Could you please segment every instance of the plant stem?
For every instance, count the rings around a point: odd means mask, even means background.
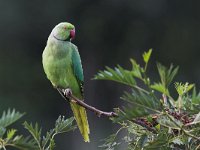
[[[149,131],[155,134],[157,134],[157,133],[156,129],[155,129],[151,127],[150,127],[142,121],[137,119],[133,120],[132,121],[132,122],[141,126],[145,128]]]
[[[200,148],[200,144],[194,149],[197,150]]]
[[[181,126],[175,121],[174,120],[172,116],[167,113],[164,114],[167,115],[168,118],[177,125],[184,134],[193,138],[199,141],[200,141],[200,137],[198,137],[194,135],[189,133],[187,130],[183,129],[183,126]]]
[[[150,92],[136,85],[134,85],[131,87],[138,89],[136,90],[142,91],[147,94],[151,93]]]

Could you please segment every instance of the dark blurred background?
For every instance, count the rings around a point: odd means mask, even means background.
[[[157,79],[155,66],[155,62],[158,61],[166,65],[173,63],[181,67],[176,80],[191,83],[195,82],[198,88],[200,76],[199,61],[200,50],[200,1],[174,0],[123,0],[63,0],[55,1],[51,0],[47,1],[36,0],[32,1],[24,0],[0,0],[0,95],[0,108],[1,112],[9,108],[15,108],[22,112],[27,112],[24,118],[28,121],[37,122],[42,126],[45,131],[53,127],[55,121],[60,114],[69,117],[72,115],[68,105],[52,87],[44,74],[41,61],[41,56],[48,37],[51,31],[56,24],[66,21],[73,23],[76,27],[76,38],[73,42],[78,46],[82,60],[85,78],[85,98],[88,103],[101,109],[109,111],[113,108],[121,105],[121,101],[119,97],[123,92],[124,87],[120,87],[116,84],[108,81],[94,81],[90,79],[97,73],[99,69],[103,69],[105,65],[112,67],[120,63],[123,67],[130,68],[129,58],[135,58],[142,63],[141,54],[151,48],[153,48],[153,55],[150,66],[149,73],[153,78]],[[88,144],[83,142],[78,130],[56,137],[57,150],[95,150],[100,143],[99,141],[115,131],[117,127],[110,121],[106,118],[97,118],[93,113],[88,112],[89,121],[91,130],[91,143]]]

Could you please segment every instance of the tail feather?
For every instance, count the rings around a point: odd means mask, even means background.
[[[85,108],[84,108],[80,106],[75,103],[71,102],[70,104],[75,117],[75,119],[77,123],[79,129],[83,137],[85,142],[89,142],[90,141],[89,139],[89,135],[90,131],[89,130],[89,126],[87,118],[87,116]]]

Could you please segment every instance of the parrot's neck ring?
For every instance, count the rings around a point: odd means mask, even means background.
[[[62,41],[69,41],[67,42],[71,41],[70,37],[66,39],[61,39],[57,38],[53,33],[53,37],[57,40]]]

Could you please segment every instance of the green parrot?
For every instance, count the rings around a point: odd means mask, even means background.
[[[83,71],[81,63],[81,59],[79,54],[78,49],[75,45],[71,43],[71,40],[74,39],[75,35],[75,26],[70,23],[66,22],[62,22],[55,26],[48,38],[47,44],[43,52],[42,57],[42,61],[44,70],[47,76],[47,77],[55,88],[63,95],[65,95],[66,90],[70,89],[74,96],[81,100],[83,100],[83,82],[84,78],[83,75]],[[73,100],[74,99],[70,99],[70,102],[71,108],[73,112],[79,129],[83,137],[85,142],[89,142],[89,128],[86,111],[85,108],[82,107],[76,104]]]

